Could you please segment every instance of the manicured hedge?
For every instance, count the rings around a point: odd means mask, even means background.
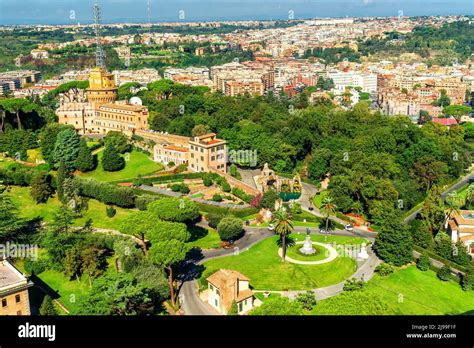
[[[258,213],[259,209],[255,208],[251,208],[233,209],[227,208],[196,202],[199,208],[199,210],[208,213],[210,213],[222,215],[226,215],[231,214],[237,217],[242,218]]]
[[[157,176],[145,178],[141,178],[134,181],[137,184],[149,185],[163,183],[179,181],[181,181],[185,179],[195,179],[202,178],[203,174],[204,173],[188,173],[184,174],[168,175],[161,176]],[[120,181],[114,182],[117,183],[129,182],[131,180],[124,180]]]
[[[432,259],[436,260],[450,267],[458,270],[465,273],[471,269],[472,271],[472,267],[465,267],[457,264],[449,260],[445,259],[433,252],[415,245],[414,250],[422,254],[424,254],[428,256]]]
[[[111,204],[126,208],[131,208],[135,207],[135,194],[132,188],[116,186],[112,184],[102,182],[92,179],[82,179],[76,177],[75,179],[79,183],[80,193],[83,196],[95,199],[106,204]]]

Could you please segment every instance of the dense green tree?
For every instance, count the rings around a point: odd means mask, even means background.
[[[63,130],[71,127],[55,123],[51,123],[46,126],[41,132],[39,136],[40,143],[41,147],[41,153],[45,161],[51,165],[55,165],[54,156],[54,151],[58,134]]]
[[[354,292],[344,292],[319,303],[317,309],[317,314],[324,315],[383,315],[392,314],[389,305],[378,295],[370,292],[360,291]]]
[[[83,315],[152,315],[155,311],[154,295],[153,291],[137,281],[131,274],[123,273],[112,273],[99,278],[94,282],[90,291],[78,307],[76,314]]]
[[[17,208],[8,195],[5,192],[1,193],[0,191],[0,240],[4,241],[10,238],[24,226],[23,220],[19,217],[19,213]]]
[[[79,147],[78,156],[76,160],[76,164],[75,166],[79,171],[83,172],[87,172],[95,169],[96,165],[97,165],[96,160],[90,149],[87,145],[86,141],[83,139],[81,139]]]
[[[65,166],[68,171],[73,171],[76,167],[76,160],[78,156],[80,140],[79,136],[74,129],[70,128],[66,128],[58,133],[53,154],[53,161],[58,165],[62,159]]]
[[[262,198],[261,205],[262,208],[271,209],[273,210],[275,206],[275,201],[280,198],[279,197],[278,193],[274,190],[269,190],[264,193]]]
[[[125,166],[125,162],[124,158],[120,155],[116,148],[112,145],[107,145],[103,153],[102,160],[101,160],[103,171],[113,172],[122,170]]]
[[[111,131],[109,132],[108,132],[104,139],[104,143],[106,147],[108,147],[113,146],[118,152],[122,154],[126,152],[130,152],[131,150],[131,145],[130,145],[128,137],[123,133],[118,131]]]
[[[43,316],[55,316],[59,314],[54,306],[52,299],[49,295],[46,295],[43,300],[39,310],[40,315]]]
[[[45,172],[39,172],[32,178],[31,185],[30,194],[37,204],[46,203],[54,194],[54,190],[52,186],[52,178],[50,174]]]
[[[307,291],[303,293],[302,293],[297,296],[296,301],[300,303],[303,308],[304,309],[310,311],[316,306],[317,302],[315,294],[313,291]]]
[[[175,288],[173,271],[175,266],[180,262],[184,260],[189,249],[187,245],[183,242],[175,239],[167,239],[169,240],[162,241],[155,243],[150,247],[149,254],[150,261],[157,265],[164,267],[168,271],[169,281],[169,285],[171,297],[171,301],[173,308],[175,305]]]
[[[191,222],[196,220],[200,215],[199,210],[197,204],[187,199],[179,199],[171,197],[164,197],[149,204],[147,209],[158,218],[162,220],[168,221],[179,222]]]
[[[399,215],[394,213],[387,216],[376,238],[375,245],[377,254],[386,262],[397,266],[401,266],[408,263],[412,260],[413,240],[408,228],[402,223]]]
[[[264,315],[275,316],[299,315],[303,315],[304,311],[300,302],[296,301],[291,301],[286,297],[282,296],[280,297],[270,298],[265,301],[262,305],[251,310],[250,315],[256,315],[260,316]]]
[[[235,240],[241,236],[243,231],[243,227],[242,220],[238,218],[228,216],[221,219],[217,226],[217,230],[222,241],[226,241]]]

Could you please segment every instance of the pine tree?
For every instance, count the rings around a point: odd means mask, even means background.
[[[31,184],[31,188],[30,193],[31,197],[35,200],[37,204],[42,203],[46,203],[50,197],[55,193],[51,184],[51,177],[48,173],[40,172],[33,177]]]
[[[113,145],[108,145],[105,149],[103,154],[102,161],[102,166],[104,170],[104,171],[115,172],[113,171],[118,171],[124,168],[125,166],[125,162],[123,158],[124,157],[121,157],[119,153]]]
[[[39,310],[41,316],[53,316],[58,315],[58,314],[54,306],[52,299],[49,295],[46,295],[44,298]]]
[[[64,160],[64,164],[69,171],[75,170],[76,160],[78,156],[80,142],[80,138],[74,129],[68,128],[59,133],[56,140],[53,156],[54,162],[58,163],[62,160]]]
[[[81,139],[79,147],[78,156],[76,160],[76,167],[79,171],[83,172],[87,172],[92,170],[95,169],[96,163],[95,164],[95,159],[85,140]]]
[[[65,202],[64,191],[64,183],[66,179],[70,176],[68,171],[65,165],[64,159],[61,159],[59,165],[56,178],[56,186],[59,200],[63,203],[67,203]]]

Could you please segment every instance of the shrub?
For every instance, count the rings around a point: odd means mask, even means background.
[[[226,241],[238,239],[242,234],[243,230],[242,225],[242,220],[232,217],[223,217],[217,227],[218,232],[221,240]]]
[[[30,258],[26,258],[24,262],[24,268],[26,272],[32,275],[33,274],[37,275],[45,271],[47,266],[46,262],[39,260],[35,261]]]
[[[208,187],[212,186],[213,182],[213,181],[209,176],[206,176],[203,178],[203,182],[204,186]]]
[[[468,271],[470,272],[466,272],[464,276],[462,278],[461,285],[463,290],[466,291],[473,290],[474,288],[474,275],[472,271]]]
[[[170,185],[172,186],[170,187],[173,192],[180,192],[181,188],[181,184],[172,184],[174,185]]]
[[[213,201],[218,202],[222,202],[223,199],[221,195],[217,194],[214,194],[212,198]]]
[[[449,281],[451,278],[451,271],[449,266],[444,265],[443,267],[438,270],[437,274],[438,278],[444,281]]]
[[[299,294],[296,299],[297,302],[301,304],[304,309],[309,311],[313,309],[316,306],[317,302],[316,298],[315,293],[311,291],[307,291],[307,292]]]
[[[242,200],[247,203],[249,203],[252,201],[253,197],[252,195],[249,195],[242,190],[238,188],[235,187],[231,190],[232,194],[233,194]]]
[[[106,213],[107,217],[111,218],[115,216],[117,211],[116,210],[113,206],[107,206],[106,209]]]
[[[209,226],[215,229],[218,225],[220,221],[224,218],[224,215],[215,213],[210,213],[206,215],[206,218],[208,222]]]
[[[105,148],[102,159],[102,166],[104,170],[104,171],[113,172],[122,170],[125,166],[125,161],[124,159],[115,148],[113,145],[110,145]]]
[[[263,194],[263,197],[261,201],[261,207],[264,208],[269,209],[273,209],[275,206],[275,201],[279,198],[277,193],[273,190],[269,190]]]
[[[189,187],[187,185],[183,184],[182,184],[179,190],[180,193],[184,194],[188,194],[190,191]]]
[[[176,164],[172,161],[171,160],[168,164],[168,167],[174,167],[175,165]]]
[[[393,273],[393,268],[390,264],[384,263],[382,263],[375,268],[375,272],[379,272],[377,273],[381,276],[387,276]]]
[[[431,264],[428,256],[424,254],[423,254],[418,258],[417,263],[417,268],[422,271],[425,271],[429,270]]]
[[[344,284],[343,290],[346,291],[356,291],[363,290],[365,286],[365,282],[361,280],[358,280],[354,278],[347,280]]]
[[[231,188],[230,184],[226,181],[223,181],[221,185],[222,190],[225,192],[231,192]]]

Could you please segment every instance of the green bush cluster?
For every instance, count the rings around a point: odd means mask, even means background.
[[[112,184],[97,181],[93,179],[86,179],[74,178],[79,182],[80,195],[98,200],[99,201],[106,204],[111,204],[125,208],[133,208],[135,205],[135,194],[131,188],[116,186]]]

